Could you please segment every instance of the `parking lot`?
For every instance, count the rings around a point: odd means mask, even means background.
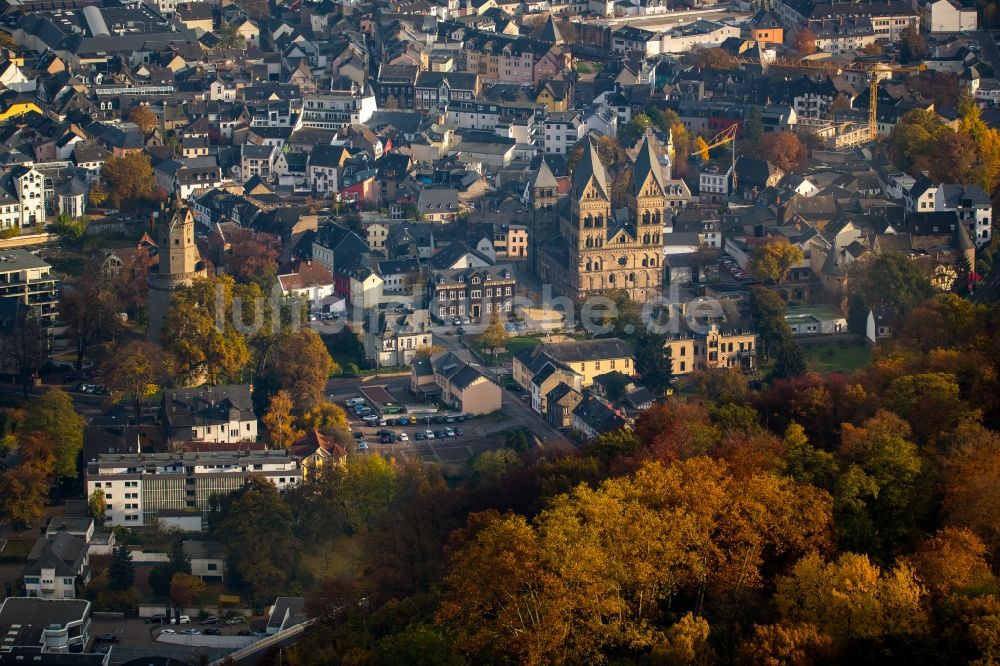
[[[111,664],[119,664],[134,659],[158,656],[168,656],[186,663],[192,663],[203,655],[211,659],[216,659],[232,651],[232,649],[207,648],[195,645],[178,645],[155,641],[160,629],[160,624],[147,624],[143,618],[128,617],[126,618],[95,618],[91,620],[90,632],[93,648],[103,645],[111,647]],[[246,630],[248,625],[227,626],[223,624],[218,627],[222,635],[238,635],[241,630]],[[116,636],[116,642],[98,641],[98,636]],[[196,621],[192,625],[185,625],[200,630],[205,628]],[[196,637],[191,637],[193,642]]]

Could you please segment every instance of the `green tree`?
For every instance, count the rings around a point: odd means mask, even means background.
[[[215,533],[225,544],[233,571],[251,590],[254,599],[269,600],[286,590],[301,551],[301,545],[292,532],[292,513],[276,487],[267,480],[251,477],[240,490],[222,500]]]
[[[750,296],[750,311],[758,337],[761,356],[765,359],[771,358],[779,353],[786,340],[791,339],[791,331],[785,318],[786,310],[786,304],[777,292],[760,286],[752,288]]]
[[[747,118],[744,124],[743,133],[744,138],[752,143],[758,142],[764,134],[763,120],[759,106],[755,105],[751,105]]]
[[[219,47],[227,49],[242,49],[245,45],[245,40],[241,34],[237,31],[235,26],[227,22],[223,22],[223,25],[216,35],[220,38]]]
[[[883,398],[887,407],[907,420],[919,441],[926,442],[943,432],[952,432],[967,409],[959,394],[959,386],[954,375],[937,372],[902,376],[894,379],[887,388]]]
[[[126,591],[132,588],[135,576],[135,571],[131,552],[125,544],[120,544],[113,549],[112,560],[109,566],[108,573],[109,588],[114,591]]]
[[[392,462],[377,454],[349,458],[342,482],[342,491],[349,522],[357,529],[370,528],[375,520],[393,500],[397,487],[395,466]]]
[[[619,128],[617,137],[619,142],[623,145],[630,146],[635,144],[643,135],[648,127],[652,126],[652,120],[646,114],[637,114],[630,122],[625,124]]]
[[[104,493],[102,489],[95,489],[91,495],[88,502],[88,507],[91,514],[98,526],[103,526],[106,518],[107,504]]]
[[[635,369],[640,378],[643,385],[656,395],[660,396],[664,394],[669,387],[673,378],[673,369],[672,360],[665,345],[666,339],[664,335],[654,333],[643,326],[634,337],[633,348],[635,359]]]
[[[863,269],[860,276],[860,287],[866,302],[872,305],[881,302],[893,308],[897,317],[904,317],[907,312],[934,294],[933,288],[916,263],[906,256],[898,253],[889,253],[880,256]]]
[[[490,352],[490,360],[491,364],[495,362],[495,356],[498,349],[504,348],[509,335],[504,325],[501,321],[498,313],[494,313],[490,323],[487,327],[478,337],[478,339],[483,348]]]
[[[487,482],[498,482],[514,470],[524,465],[516,450],[505,448],[495,450],[485,451],[477,456],[473,462],[472,469],[477,478]]]
[[[803,375],[808,371],[805,354],[801,346],[793,338],[789,337],[784,339],[778,349],[775,365],[772,372],[774,377],[786,379]]]
[[[923,464],[916,445],[908,439],[910,428],[906,422],[891,412],[881,411],[858,427],[848,423],[842,425],[839,455],[850,467],[835,492],[838,502],[838,524],[853,525],[859,529],[842,529],[843,543],[853,550],[883,554],[893,553],[906,546],[916,533],[918,524],[927,509],[919,481]]]
[[[390,635],[380,641],[377,651],[377,663],[387,666],[464,666],[467,662],[461,657],[452,652],[451,643],[444,634],[431,627],[424,625],[414,625],[407,628],[402,632]]]
[[[71,397],[63,390],[54,387],[49,389],[40,397],[30,403],[24,420],[20,428],[22,436],[32,433],[42,433],[48,436],[55,445],[55,459],[54,472],[60,476],[76,478],[77,474],[77,462],[83,443],[84,419],[76,413]]]
[[[786,465],[785,473],[792,478],[802,483],[807,483],[828,490],[832,491],[839,471],[835,458],[831,453],[818,449],[810,444],[803,428],[798,423],[792,422],[785,430],[783,441],[785,448],[784,458]]]
[[[72,246],[78,246],[82,244],[86,236],[90,221],[85,217],[74,219],[65,214],[58,214],[50,225],[52,232],[58,235],[63,242]]]

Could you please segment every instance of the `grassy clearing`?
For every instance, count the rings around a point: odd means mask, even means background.
[[[352,577],[360,571],[361,549],[360,539],[354,536],[338,535],[313,547],[301,555],[300,574],[315,581],[329,578]]]
[[[823,373],[841,371],[854,371],[866,365],[870,359],[870,350],[864,343],[858,343],[838,342],[803,346],[806,355],[808,370]]]
[[[536,346],[542,342],[540,338],[533,336],[511,336],[506,343],[506,352],[496,352],[494,364],[502,364],[510,361],[513,355],[525,349]],[[467,346],[477,352],[479,356],[487,362],[490,362],[490,355],[488,350],[485,350],[480,342],[477,338],[468,338],[466,341]]]

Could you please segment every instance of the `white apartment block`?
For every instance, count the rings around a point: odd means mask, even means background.
[[[163,453],[141,454],[103,454],[88,464],[86,475],[86,491],[88,497],[100,488],[107,502],[106,525],[132,527],[147,525],[162,516],[185,514],[200,516],[202,525],[206,525],[212,496],[226,495],[242,488],[251,477],[268,479],[281,491],[302,482],[302,470],[299,459],[274,451],[203,451],[177,454]]]
[[[45,222],[45,177],[29,164],[15,166],[0,176],[0,229],[19,227],[30,227]]]
[[[549,115],[544,124],[544,152],[546,153],[567,155],[574,145],[585,136],[587,127],[578,112],[554,112]]]
[[[302,110],[302,126],[323,129],[339,129],[352,124],[366,124],[378,108],[374,92],[368,87],[363,93],[355,94],[347,92],[332,92],[320,95],[304,96]]]

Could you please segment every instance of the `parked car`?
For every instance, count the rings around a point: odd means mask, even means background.
[[[508,382],[506,385],[506,389],[512,392],[519,393],[523,391],[522,387],[518,383],[514,382]]]
[[[425,430],[424,433],[426,439],[433,439],[435,438],[435,434],[434,432],[430,430]]]
[[[378,421],[378,425],[381,426],[386,426],[387,424],[387,420],[384,418],[379,418]]]
[[[145,624],[156,624],[168,620],[164,614],[156,614],[145,619]]]
[[[401,426],[406,426],[410,424],[411,420],[407,417],[402,417],[398,419],[397,424]]]
[[[175,617],[171,619],[170,624],[190,624],[191,620],[189,616],[185,615],[180,615],[179,619]]]
[[[460,326],[456,329],[456,334],[460,335],[464,335],[465,331],[464,327]]]
[[[355,439],[359,440],[364,438],[364,434],[356,431],[351,434],[355,437]]]
[[[454,317],[452,320],[452,324],[456,326],[460,326],[462,324],[462,320],[458,317]]]
[[[460,423],[465,421],[469,417],[459,414],[461,415],[456,416],[456,421]]]
[[[463,435],[463,431],[460,427],[456,427],[455,429],[454,427],[454,433],[455,437]]]
[[[422,432],[417,432],[415,435],[415,439],[418,441],[422,441],[427,439],[426,433]]]
[[[245,617],[241,615],[237,615],[229,618],[226,620],[226,624],[231,626],[245,623]]]
[[[162,629],[160,633],[163,634],[168,634],[172,635],[177,633],[174,629],[166,628]]]
[[[409,438],[407,434],[408,433],[402,432],[398,434],[398,439],[401,441],[407,441],[410,439]]]
[[[445,423],[453,423],[456,421],[456,417],[452,415],[446,416]]]
[[[529,401],[531,397],[529,394],[525,393],[520,396],[520,397],[522,401],[527,402]]]
[[[434,422],[440,424],[445,422],[445,418],[447,418],[443,415],[435,415],[433,419]]]
[[[202,625],[219,624],[220,618],[217,616],[209,616],[200,622]]]
[[[367,442],[363,440],[361,440],[358,444],[358,451],[363,452],[367,452],[369,449]]]
[[[100,634],[95,637],[96,642],[100,642],[117,643],[120,637],[115,634]]]
[[[380,438],[380,443],[387,444],[393,443],[393,437],[390,435],[382,435]]]
[[[197,629],[193,628],[189,628],[181,631],[181,634],[186,635],[200,635],[201,631]]]
[[[203,634],[208,635],[221,635],[221,631],[219,629],[209,627],[211,628],[204,629]]]
[[[447,437],[455,437],[455,431],[451,428],[446,428],[444,432]]]
[[[447,436],[446,431],[439,429],[440,430],[435,430],[434,433],[435,438],[442,439],[447,438]]]

